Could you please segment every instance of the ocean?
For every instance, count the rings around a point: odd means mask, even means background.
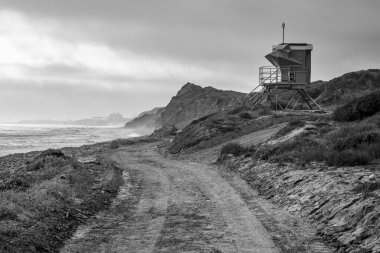
[[[113,126],[101,127],[58,125],[37,125],[15,124],[0,124],[0,156],[4,156],[10,154],[44,150],[50,148],[75,147],[87,144],[92,144],[105,141],[108,141],[120,138],[124,138],[137,137],[143,134],[143,132],[126,128]]]

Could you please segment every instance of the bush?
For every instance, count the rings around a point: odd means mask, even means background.
[[[241,112],[239,116],[244,119],[249,119],[247,120],[253,119],[253,118],[250,113],[246,112],[243,112],[242,114]]]
[[[220,154],[221,156],[224,155],[231,154],[235,156],[239,156],[247,154],[253,152],[254,148],[253,147],[249,148],[246,148],[237,143],[229,143],[222,147]]]
[[[365,122],[353,122],[339,128],[338,130],[330,132],[331,133],[327,134],[325,138],[331,143],[335,143],[341,139],[347,138],[348,136],[352,136],[361,133],[373,131],[377,131],[378,127],[374,124]]]
[[[369,155],[372,159],[376,159],[380,157],[380,143],[373,143],[371,144],[365,143],[358,145],[357,149]]]
[[[338,139],[333,145],[333,149],[340,151],[347,149],[357,148],[359,145],[364,143],[367,144],[380,143],[380,132],[376,132],[370,131],[372,132],[360,132],[356,134],[342,138]]]
[[[333,116],[336,121],[348,121],[361,120],[366,117],[371,116],[375,114],[380,111],[380,91],[378,91],[358,98],[353,100],[338,108],[334,111]]]
[[[327,160],[327,158],[331,152],[324,147],[322,146],[318,146],[313,148],[304,149],[301,151],[296,155],[299,159],[300,162],[304,164],[314,161],[322,162]]]
[[[278,147],[279,146],[271,145],[263,145],[256,151],[255,156],[260,159],[267,160],[277,151]]]
[[[328,156],[326,160],[326,164],[330,166],[349,166],[364,165],[368,164],[371,159],[371,157],[366,153],[361,151],[355,150],[344,150],[342,151],[334,151],[329,155]]]
[[[120,146],[127,145],[131,144],[131,141],[127,139],[115,139],[117,140],[113,140],[110,144],[110,148],[113,149],[118,149]]]
[[[58,149],[49,149],[44,151],[40,154],[40,158],[41,157],[51,156],[64,158],[66,157],[62,151]]]

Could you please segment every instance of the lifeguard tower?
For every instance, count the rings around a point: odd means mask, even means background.
[[[252,91],[248,95],[247,99],[248,103],[254,107],[259,104],[266,98],[276,109],[287,110],[287,109],[294,110],[299,108],[304,109],[300,104],[306,104],[308,109],[306,110],[313,110],[324,111],[305,91],[306,85],[310,84],[311,70],[311,53],[313,46],[307,43],[284,43],[284,33],[285,23],[283,23],[283,43],[272,46],[272,52],[265,56],[273,66],[264,66],[259,68],[259,85]],[[287,92],[289,97],[289,92],[293,93],[284,105],[284,100],[280,103],[278,99],[285,92]]]

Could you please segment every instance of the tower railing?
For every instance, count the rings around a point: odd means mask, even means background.
[[[276,98],[272,101],[275,105],[275,107],[284,110],[290,109],[294,110],[296,108],[300,101],[305,102],[311,111],[313,109],[313,105],[320,111],[324,111],[317,103],[314,99],[309,96],[305,91],[306,85],[310,83],[310,68],[299,66],[276,67],[272,66],[262,66],[259,70],[259,85],[247,95],[246,103],[247,101],[253,107],[259,104],[267,97],[270,101],[270,96],[274,96]],[[295,91],[294,95],[286,105],[281,105],[278,101],[277,97],[280,90],[284,91]]]
[[[306,84],[310,76],[310,68],[303,67],[297,66],[280,67],[268,66],[263,66],[259,68],[259,82],[260,86],[264,86],[265,87],[270,86],[272,87],[277,85],[296,84]],[[302,75],[302,81],[300,81],[301,78],[298,78]]]

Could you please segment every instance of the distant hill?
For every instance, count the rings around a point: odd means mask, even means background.
[[[24,120],[17,123],[22,124],[30,124],[45,125],[49,124],[60,125],[71,125],[92,126],[119,126],[124,124],[129,120],[131,120],[129,118],[125,118],[119,113],[113,113],[106,117],[95,117],[76,120],[62,120],[62,121],[46,119],[47,120]]]
[[[146,111],[141,113],[136,117],[132,120],[126,123],[125,126],[127,128],[142,128],[149,129],[152,131],[161,127],[162,126],[161,119],[161,115],[162,113],[165,109],[165,107],[158,107],[148,111]]]

